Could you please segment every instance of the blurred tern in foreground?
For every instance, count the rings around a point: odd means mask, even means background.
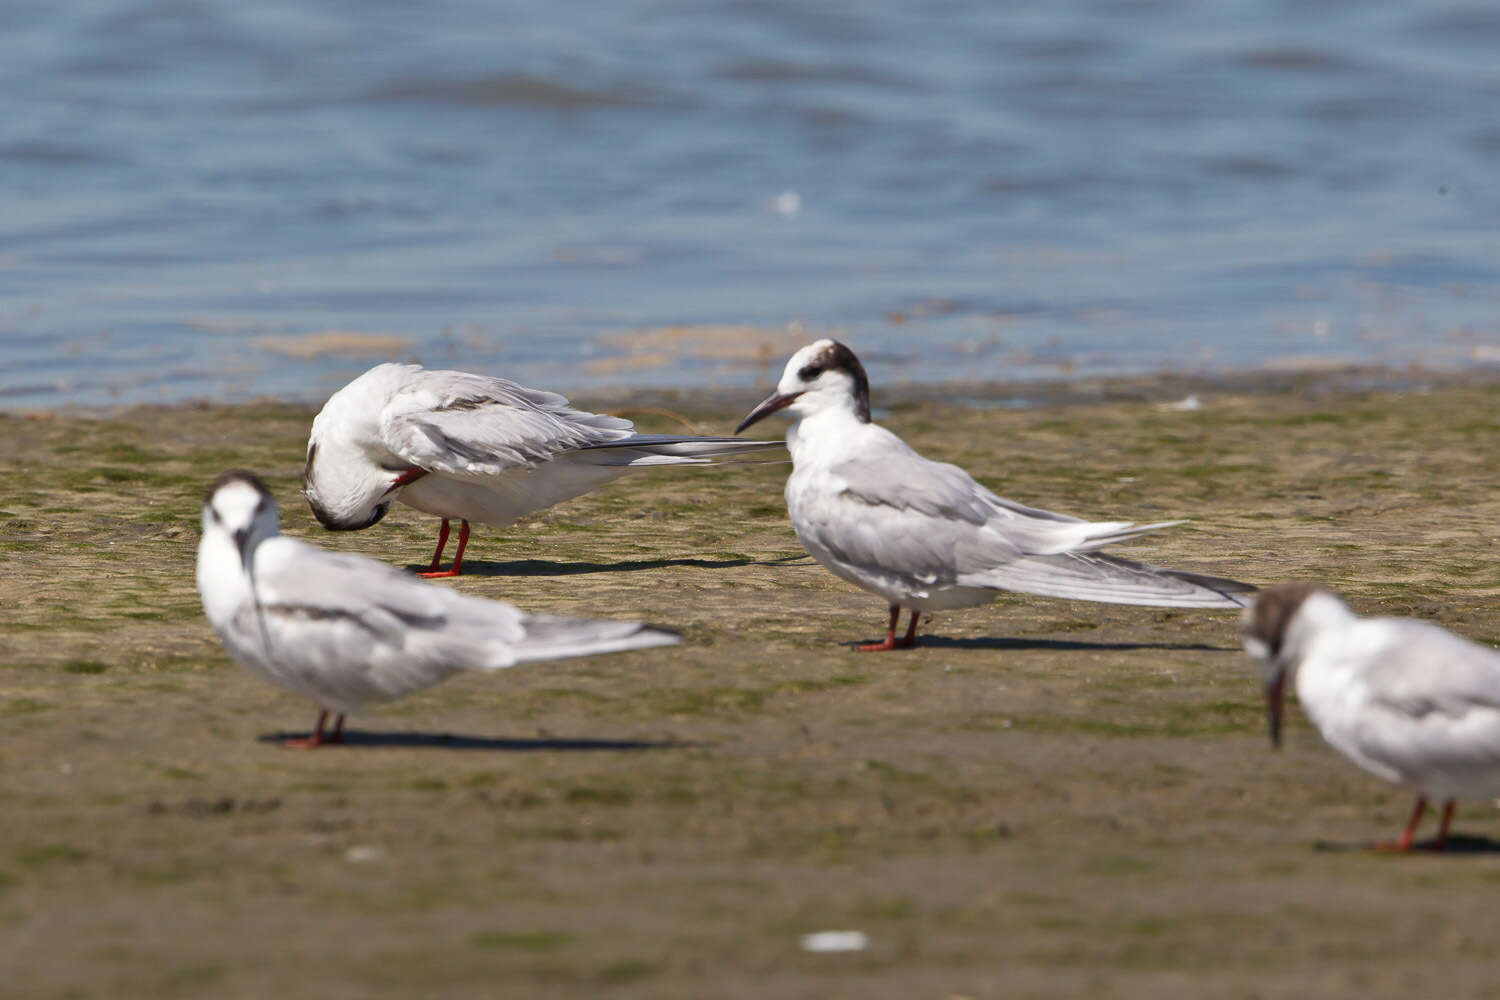
[[[330,530],[361,530],[380,521],[395,500],[443,519],[433,560],[424,576],[459,576],[472,522],[501,526],[587,492],[634,469],[650,466],[710,464],[710,460],[775,446],[769,443],[728,438],[635,434],[629,420],[572,409],[564,397],[488,376],[389,363],[378,365],[333,394],[313,422],[306,461],[304,494],[321,525]],[[452,568],[438,570],[453,518],[462,521]]]
[[[1398,840],[1379,847],[1401,851],[1409,850],[1429,800],[1444,802],[1435,848],[1443,849],[1458,798],[1492,799],[1500,795],[1500,654],[1424,621],[1392,618],[1360,619],[1332,592],[1310,583],[1286,583],[1265,589],[1241,616],[1244,649],[1259,665],[1266,685],[1270,738],[1279,747],[1284,691],[1290,674],[1300,703],[1325,740],[1348,759],[1377,776],[1412,789],[1418,795],[1409,822]]]
[[[280,535],[278,507],[260,480],[251,473],[231,470],[215,481],[204,502],[196,581],[210,623],[234,659],[274,683],[317,701],[320,711],[315,730],[308,739],[288,740],[288,746],[312,747],[341,740],[344,715],[425,688],[465,669],[493,670],[528,661],[570,657],[677,643],[677,636],[635,622],[594,620],[527,614],[510,605],[473,597],[416,579],[381,562],[357,555],[329,553],[300,540]],[[324,735],[329,712],[339,713],[333,733]]]
[[[957,466],[927,460],[870,418],[868,380],[861,363],[845,345],[825,338],[793,354],[776,389],[743,420],[737,433],[778,410],[788,409],[799,418],[786,435],[794,466],[784,491],[796,534],[810,554],[835,575],[883,597],[890,604],[890,623],[885,641],[858,647],[864,651],[913,646],[920,611],[985,605],[1004,590],[1113,603],[1174,607],[1241,608],[1255,587],[1229,580],[1154,567],[1099,553],[1099,549],[1181,521],[1138,526],[1128,522],[1089,522],[1008,501],[987,490]],[[911,621],[903,639],[895,638],[901,608],[911,609]]]

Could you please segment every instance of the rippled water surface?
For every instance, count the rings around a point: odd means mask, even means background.
[[[614,0],[557,4],[153,0],[9,1],[0,18],[0,407],[266,395],[316,399],[375,360],[396,357],[483,370],[566,390],[602,384],[747,384],[778,370],[789,346],[830,330],[849,340],[886,379],[1007,378],[1315,363],[1319,359],[1462,366],[1500,361],[1500,9],[1489,3],[1128,0],[1039,4]]]

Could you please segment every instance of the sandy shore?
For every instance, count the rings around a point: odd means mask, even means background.
[[[1500,817],[1485,803],[1460,810],[1458,852],[1396,859],[1354,848],[1398,831],[1410,801],[1334,756],[1294,711],[1283,751],[1268,750],[1258,689],[1235,641],[1233,616],[1006,597],[991,607],[934,616],[915,651],[872,656],[848,649],[883,632],[884,608],[804,558],[784,516],[780,464],[644,473],[504,531],[477,528],[460,589],[537,609],[651,619],[684,631],[683,647],[463,677],[354,721],[351,746],[312,753],[280,750],[274,737],[307,730],[314,708],[234,667],[211,636],[192,585],[201,490],[227,466],[260,470],[283,503],[285,531],[413,567],[428,560],[436,522],[404,507],[366,533],[324,534],[296,495],[311,408],[268,403],[0,417],[0,816],[0,994],[34,997],[207,996],[506,996],[779,997],[1483,995],[1494,986],[1493,886],[1500,880]],[[1500,641],[1497,472],[1500,390],[1489,376],[1308,372],[1219,379],[1146,379],[1017,386],[875,387],[887,424],[930,455],[962,464],[1004,496],[1086,517],[1193,521],[1120,551],[1148,561],[1262,582],[1305,576],[1330,581],[1362,611],[1426,616],[1482,641]],[[576,402],[629,413],[644,429],[725,431],[756,400],[754,394],[599,394]],[[854,954],[805,954],[798,936],[829,929],[864,931],[869,948]]]

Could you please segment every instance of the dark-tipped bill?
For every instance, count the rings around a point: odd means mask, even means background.
[[[736,435],[767,416],[792,404],[802,394],[798,392],[784,395],[777,393],[773,393],[754,408],[744,419],[734,431]]]
[[[249,572],[253,572],[250,561],[250,553],[247,548],[250,534],[250,527],[237,529],[231,534],[242,562],[242,566]]]
[[[1279,748],[1280,743],[1286,678],[1286,672],[1276,674],[1276,678],[1267,684],[1266,690],[1269,736],[1273,748]]]

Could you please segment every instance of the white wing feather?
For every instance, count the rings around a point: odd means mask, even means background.
[[[1360,673],[1368,694],[1353,734],[1359,754],[1406,775],[1441,774],[1461,784],[1476,779],[1492,787],[1498,782],[1491,777],[1500,766],[1500,654],[1426,622],[1391,619],[1372,619],[1355,626],[1368,632],[1377,628],[1387,632],[1390,639],[1379,646]]]
[[[500,669],[522,661],[575,656],[677,642],[677,637],[630,622],[531,616],[508,604],[477,598],[418,580],[385,564],[358,555],[330,553],[283,535],[264,541],[255,551],[255,583],[260,607],[242,606],[234,626],[251,637],[264,625],[263,642],[269,640],[265,667],[276,680],[333,708],[352,711],[364,703],[390,700],[437,683],[461,669]]]
[[[979,484],[963,468],[925,459],[889,433],[877,448],[862,449],[857,457],[842,460],[829,467],[831,487],[815,498],[803,497],[790,483],[787,497],[799,535],[812,551],[823,550],[857,574],[899,578],[916,591],[947,586],[1008,589],[1054,596],[1151,605],[1236,607],[1240,602],[1224,593],[1253,590],[1230,581],[1161,569],[1110,556],[1090,554],[1098,548],[1181,522],[1137,526],[1130,522],[1090,522],[1005,500]]]
[[[462,479],[485,481],[510,470],[529,469],[563,456],[583,464],[603,467],[703,464],[715,458],[779,447],[779,443],[724,438],[635,434],[630,420],[575,409],[559,394],[530,389],[504,379],[453,371],[426,371],[412,367],[409,382],[383,407],[379,430],[385,447],[407,464]]]
[[[415,370],[409,383],[393,396],[381,413],[380,430],[383,442],[395,455],[415,466],[463,478],[483,479],[511,469],[528,468],[566,452],[631,436],[631,421],[570,408],[565,398],[554,393],[530,389],[504,379],[461,372],[432,372]]]

